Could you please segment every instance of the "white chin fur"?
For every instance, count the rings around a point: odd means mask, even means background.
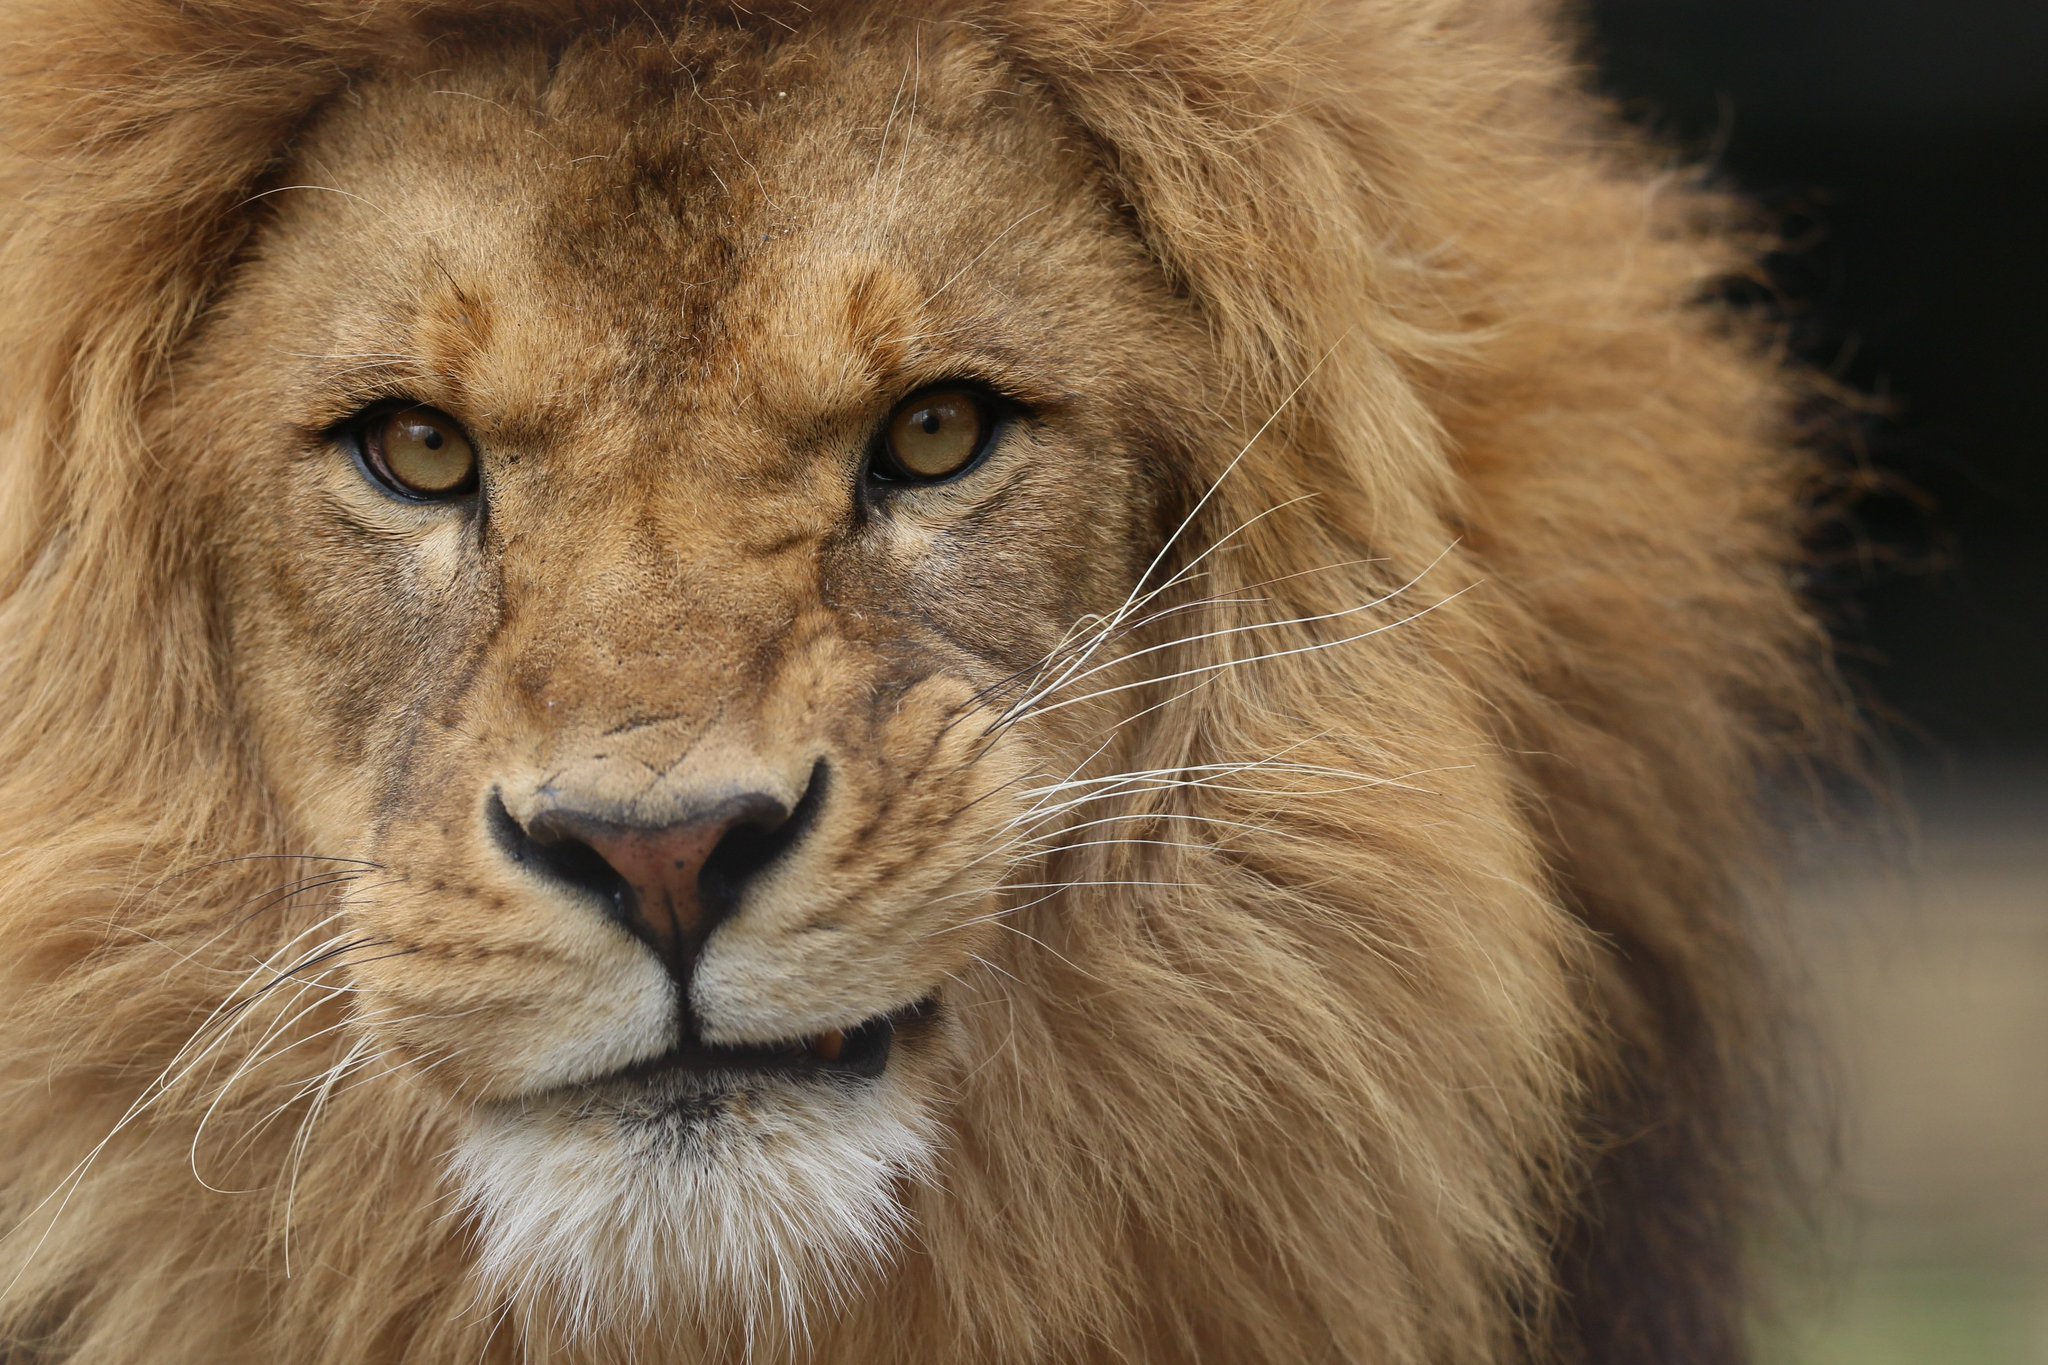
[[[476,1222],[479,1287],[490,1302],[549,1317],[572,1339],[695,1322],[714,1334],[802,1336],[807,1309],[839,1300],[890,1260],[906,1228],[897,1182],[931,1178],[937,1132],[926,1108],[889,1073],[875,1079],[845,1084],[753,1078],[713,1102],[715,1112],[656,1108],[580,1095],[479,1110],[451,1165],[465,1208]]]

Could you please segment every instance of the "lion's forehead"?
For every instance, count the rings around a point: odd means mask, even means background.
[[[700,46],[651,71],[637,46],[579,43],[552,65],[488,57],[422,78],[387,78],[357,102],[333,111],[304,147],[293,175],[325,191],[290,204],[308,251],[317,251],[333,366],[424,371],[516,436],[595,428],[645,448],[633,424],[701,421],[727,461],[774,460],[782,438],[859,409],[881,387],[977,348],[1039,390],[1066,389],[1047,316],[1086,324],[1096,313],[1074,266],[1128,268],[1135,254],[1043,250],[1044,231],[1015,232],[1036,217],[1058,217],[1083,242],[1116,221],[1088,190],[1089,164],[1062,144],[1053,110],[1023,97],[990,104],[988,67],[970,39],[950,62],[904,33],[900,52],[871,35],[830,64],[805,51],[781,59]]]

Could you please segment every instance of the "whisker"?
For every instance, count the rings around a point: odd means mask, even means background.
[[[1329,650],[1383,634],[1421,619],[1458,599],[1477,585],[1468,585],[1402,619],[1336,639],[1271,651],[1242,658],[1216,662],[1100,689],[1037,708],[1031,714],[1042,716],[1066,707],[1146,686],[1236,669],[1272,660]]]
[[[55,1188],[26,1212],[0,1239],[12,1238],[53,1201],[57,1201],[42,1233],[6,1286],[10,1290],[35,1261],[98,1158],[112,1142],[186,1080],[210,1062],[238,1030],[236,1026],[256,1000],[316,961],[333,960],[337,951],[325,945],[303,961],[258,989],[254,995],[237,1001],[241,989],[262,973],[261,965],[214,1008],[168,1062],[127,1107],[107,1133],[61,1178]]]
[[[360,868],[372,870],[383,870],[383,865],[369,860],[341,856],[280,853],[257,853],[231,856],[213,860],[182,870],[166,874],[157,884],[159,888],[217,868],[258,861],[311,861],[353,864]]]
[[[1146,591],[1147,584],[1209,502],[1279,417],[1285,412],[1349,335],[1348,331],[1319,356],[1246,441],[1167,537],[1143,570],[1124,599],[1068,667],[1083,666],[1099,647],[1113,637],[1131,614],[1190,576],[1202,561],[1217,552],[1246,529],[1267,516],[1314,495],[1304,494],[1258,513],[1223,536],[1153,590]],[[1056,656],[1064,642],[1051,653]]]
[[[1152,570],[1150,566],[1123,603],[1108,616],[1085,648],[1076,655],[1053,681],[1041,689],[1034,686],[1035,695],[1044,695],[1066,685],[1077,669],[1084,667],[1103,645],[1123,635],[1130,615],[1173,588],[1192,579],[1199,564],[1211,555],[1220,551],[1239,535],[1261,520],[1312,495],[1303,495],[1271,508],[1265,509],[1230,530],[1157,587],[1141,596],[1137,593]],[[1010,708],[1012,712],[1030,704],[1028,698]],[[1236,459],[1242,459],[1245,452],[1241,451]],[[1233,460],[1230,469],[1238,462]]]
[[[1018,935],[1050,955],[1080,976],[1104,986],[1112,984],[1104,978],[1083,968],[1036,936],[1006,920],[995,920],[998,927]]]
[[[283,1014],[270,1025],[215,1093],[195,1129],[188,1151],[188,1163],[195,1179],[203,1187],[217,1194],[250,1193],[254,1191],[231,1191],[218,1188],[205,1178],[199,1167],[199,1149],[207,1129],[220,1107],[243,1077],[255,1068],[346,1026],[349,1021],[344,1020],[295,1039],[280,1049],[266,1051],[271,1040],[289,1029],[326,1002],[316,1000],[292,1013]],[[283,1008],[288,1011],[304,996],[303,990]]]
[[[1023,699],[1013,705],[1012,712],[1021,713],[1046,696],[1055,695],[1059,689],[1130,661],[1169,649],[1257,631],[1274,630],[1351,617],[1375,609],[1398,598],[1422,582],[1456,546],[1455,541],[1407,582],[1372,600],[1343,609],[1279,620],[1256,622],[1220,628],[1147,646],[1081,672]]]
[[[1190,526],[1257,443],[1307,386],[1337,348],[1349,335],[1348,329],[1315,362],[1252,434],[1175,528],[1140,575],[1126,601],[1127,608]]]
[[[1039,817],[1050,818],[1078,804],[1123,793],[1127,789],[1150,790],[1176,786],[1201,785],[1218,777],[1278,764],[1281,756],[1309,742],[1305,738],[1287,746],[1270,758],[1226,764],[1200,765],[1124,772],[1089,778],[1070,776],[1043,789],[1031,789],[1040,796],[1033,806],[1011,820],[1005,830],[1030,822],[1044,823]],[[1053,798],[1064,792],[1096,788],[1089,796],[1054,803]],[[1200,773],[1201,777],[1189,779],[1178,776],[1189,771]]]
[[[325,1073],[322,1084],[301,1120],[289,1150],[289,1172],[282,1221],[282,1256],[284,1277],[291,1278],[291,1236],[293,1227],[297,1185],[313,1127],[334,1093],[334,1086],[358,1066],[360,1057],[372,1044],[369,1035],[357,1041],[338,1063]]]
[[[1157,847],[1199,852],[1211,852],[1222,846],[1218,844],[1200,844],[1182,841],[1136,838],[1105,838],[1052,845],[1035,850],[1035,854],[1048,857],[1095,847]],[[1044,842],[1035,839],[1034,844]]]
[[[264,893],[265,898],[243,917],[254,920],[265,912],[305,894],[331,886],[351,884],[368,874],[361,871],[347,871],[320,874],[292,883],[274,893]]]

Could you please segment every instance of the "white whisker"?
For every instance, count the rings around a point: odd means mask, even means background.
[[[1032,714],[1041,716],[1074,705],[1142,687],[1236,669],[1276,659],[1325,651],[1374,637],[1415,622],[1449,604],[1472,589],[1468,586],[1449,594],[1444,598],[1399,620],[1339,638],[1198,666],[1100,689],[1038,708]]]
[[[1018,701],[1011,708],[1011,714],[1023,714],[1046,696],[1055,695],[1060,688],[1120,666],[1131,660],[1166,650],[1247,633],[1310,625],[1355,616],[1378,608],[1397,599],[1418,585],[1456,547],[1454,542],[1407,582],[1372,600],[1346,608],[1280,620],[1257,622],[1220,628],[1147,646],[1081,672]],[[1278,653],[1262,657],[1282,657]]]

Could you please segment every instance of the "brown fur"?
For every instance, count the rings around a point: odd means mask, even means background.
[[[577,1360],[1729,1362],[1744,1358],[1739,1237],[1752,1221],[1770,1123],[1752,909],[1767,892],[1758,776],[1814,729],[1816,632],[1793,592],[1801,484],[1782,369],[1699,296],[1749,257],[1725,204],[1663,168],[1580,94],[1549,17],[1509,0],[936,0],[916,6],[6,0],[0,95],[0,826],[0,1358],[91,1363]],[[869,1263],[814,1267],[791,1314],[683,1291],[587,1326],[542,1288],[477,1283],[474,1212],[449,1199],[443,1160],[473,1113],[527,1094],[552,1047],[603,1044],[636,948],[503,868],[477,818],[485,789],[565,782],[630,811],[711,769],[789,783],[823,753],[836,785],[803,861],[731,926],[775,972],[708,1020],[734,1038],[848,1022],[939,990],[940,1013],[891,1068],[937,1123],[937,1173],[896,1189],[909,1229]],[[852,514],[853,452],[902,392],[964,373],[1013,393],[1032,414],[974,478]],[[361,403],[396,392],[462,416],[487,452],[488,515],[461,524],[380,501],[322,434]],[[1046,657],[1059,667],[1169,543],[1163,575],[1212,553],[1084,689],[1233,664],[992,726]],[[1122,822],[998,855],[1034,784],[1076,771],[1178,773],[1035,831]]]

